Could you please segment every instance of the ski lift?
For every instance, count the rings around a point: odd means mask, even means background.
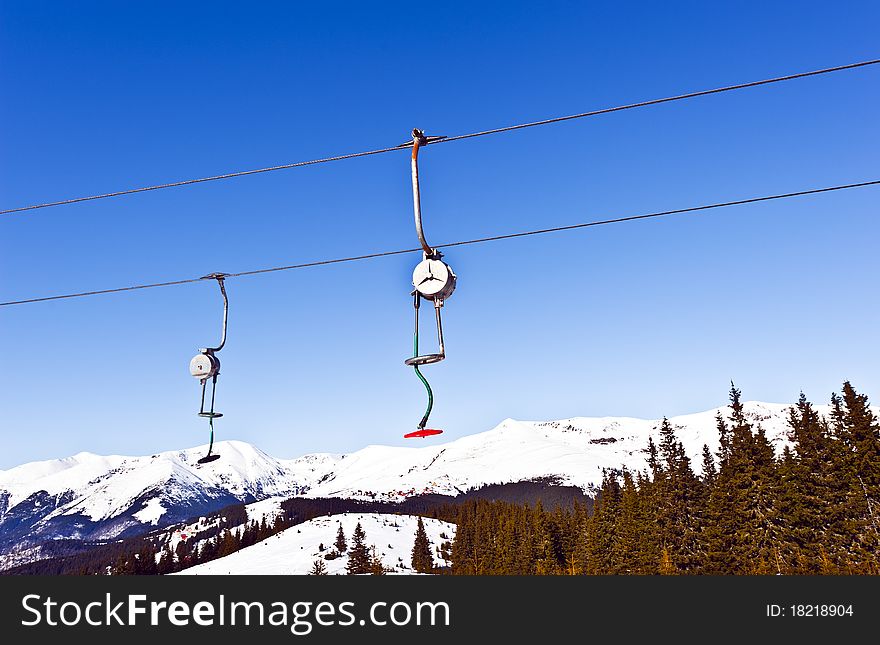
[[[208,454],[197,461],[200,465],[216,461],[220,456],[212,453],[214,438],[214,432],[213,425],[214,419],[222,417],[222,413],[215,412],[214,407],[217,378],[220,372],[220,361],[216,355],[225,345],[227,332],[228,310],[228,300],[224,280],[228,274],[220,273],[213,273],[201,278],[217,280],[224,303],[223,311],[222,334],[218,347],[202,348],[196,356],[190,361],[190,373],[199,380],[201,387],[201,402],[198,416],[209,419],[210,440]],[[205,400],[206,386],[210,378],[212,385],[210,408],[207,412],[205,409]]]
[[[443,261],[439,250],[430,246],[426,241],[422,225],[418,171],[418,153],[421,146],[441,140],[446,137],[436,136],[428,137],[420,130],[414,128],[413,133],[411,164],[414,211],[416,230],[423,252],[423,260],[414,268],[412,293],[415,313],[414,348],[413,357],[405,360],[405,364],[413,367],[416,374],[426,389],[428,397],[427,408],[415,431],[405,434],[403,438],[421,438],[441,434],[442,430],[425,428],[433,407],[433,392],[428,382],[420,371],[420,366],[436,363],[446,358],[441,316],[441,307],[454,291],[457,279],[450,266]],[[438,339],[438,353],[419,354],[419,312],[421,299],[431,301],[434,307]]]

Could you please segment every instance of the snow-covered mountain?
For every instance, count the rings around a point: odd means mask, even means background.
[[[658,442],[658,430],[662,421],[623,417],[579,418],[543,422],[506,420],[490,431],[464,437],[445,444],[429,444],[422,447],[391,447],[374,445],[334,460],[329,459],[314,469],[315,480],[307,484],[306,495],[316,497],[340,497],[397,501],[415,495],[430,493],[455,495],[486,484],[511,482],[542,478],[554,478],[559,484],[572,485],[593,493],[601,484],[603,469],[626,467],[634,471],[646,468],[645,449],[650,435]],[[673,417],[669,419],[698,473],[703,445],[708,445],[714,454],[718,451],[717,412],[729,417],[729,407],[723,407],[695,414]],[[787,412],[791,404],[746,402],[745,413],[754,424],[763,428],[768,438],[780,452],[788,440]],[[829,414],[830,406],[815,406],[821,414]]]
[[[14,555],[47,540],[69,539],[84,540],[106,540],[139,533],[148,527],[172,524],[239,502],[249,502],[276,496],[292,496],[302,493],[297,461],[287,462],[274,459],[250,444],[227,440],[217,445],[224,458],[208,465],[198,465],[197,460],[205,454],[206,446],[144,457],[100,456],[84,452],[65,459],[29,463],[0,473],[0,554]],[[24,558],[8,557],[4,559],[8,564],[34,558],[32,554]],[[301,469],[308,482],[308,467]]]
[[[40,557],[30,550],[49,539],[108,540],[135,534],[210,513],[232,503],[296,496],[352,498],[395,501],[426,493],[455,495],[483,485],[546,478],[592,491],[601,483],[603,468],[645,468],[644,450],[650,435],[656,436],[661,421],[621,417],[583,418],[537,422],[506,420],[491,430],[442,444],[429,440],[415,447],[369,446],[348,455],[313,454],[290,460],[272,458],[247,442],[223,441],[215,446],[222,459],[207,465],[196,464],[207,446],[143,457],[103,456],[83,453],[64,459],[30,463],[0,473],[0,566]],[[696,468],[704,442],[717,451],[716,415],[718,408],[701,413],[670,418]],[[787,440],[786,404],[751,402],[744,404],[748,418],[760,425],[779,450]],[[816,406],[820,413],[828,414],[828,406]]]
[[[361,524],[366,536],[365,544],[376,546],[376,552],[387,569],[395,573],[411,574],[411,555],[418,518],[410,515],[393,515],[369,513],[345,513],[326,517],[320,517],[289,528],[263,541],[221,558],[183,570],[179,575],[238,575],[245,574],[268,575],[303,575],[308,573],[317,559],[323,561],[329,575],[345,574],[348,557],[347,553],[326,561],[325,556],[333,551],[333,546],[340,523],[349,541],[357,523]],[[427,536],[432,545],[435,563],[441,567],[449,563],[441,559],[439,548],[443,543],[453,541],[456,525],[427,517],[423,521]]]

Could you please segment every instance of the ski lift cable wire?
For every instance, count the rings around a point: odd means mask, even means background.
[[[449,248],[580,229],[682,214],[694,213],[727,207],[758,203],[880,185],[880,179],[874,180],[729,201],[703,205],[593,221],[534,230],[503,234],[441,244],[435,248]],[[330,259],[224,274],[225,279],[259,275],[270,273],[367,260],[422,251],[421,247],[411,248]],[[202,282],[214,278],[210,275],[203,277],[135,285],[130,286],[0,302],[0,307],[83,297]]]
[[[872,59],[854,63],[721,87],[687,93],[585,112],[465,134],[447,137],[427,144],[446,143],[562,122],[705,96],[799,79],[870,66],[880,63],[880,59]],[[408,142],[401,145],[261,168],[232,172],[216,175],[74,198],[0,210],[0,215],[5,215],[53,207],[128,195],[214,181],[326,163],[410,149],[412,143]]]

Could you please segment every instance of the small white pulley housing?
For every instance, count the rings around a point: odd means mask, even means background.
[[[418,293],[423,297],[429,300],[446,300],[453,292],[456,285],[456,277],[449,265],[439,259],[425,258],[413,270],[413,285]]]
[[[193,358],[190,363],[190,373],[195,377],[201,380],[204,380],[212,377],[219,373],[220,365],[219,359],[215,356],[210,354],[200,353]]]

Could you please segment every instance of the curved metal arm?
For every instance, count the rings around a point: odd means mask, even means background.
[[[203,351],[212,353],[220,351],[225,345],[227,334],[228,312],[228,299],[225,287],[224,280],[227,274],[219,273],[213,273],[203,277],[206,279],[213,279],[217,280],[224,302],[223,317],[221,341],[217,347],[211,348],[207,348]]]
[[[417,234],[421,245],[426,255],[430,256],[433,255],[433,250],[428,244],[423,233],[420,203],[420,195],[418,171],[418,154],[420,146],[426,143],[426,139],[420,130],[414,128],[413,133],[413,142],[411,162],[414,214]]]
[[[414,215],[417,234],[421,245],[427,257],[436,257],[436,251],[426,242],[422,224],[418,170],[418,154],[420,147],[446,138],[445,136],[436,136],[426,137],[422,130],[417,129],[413,129],[412,134],[413,139],[412,148],[411,164],[413,195]]]

